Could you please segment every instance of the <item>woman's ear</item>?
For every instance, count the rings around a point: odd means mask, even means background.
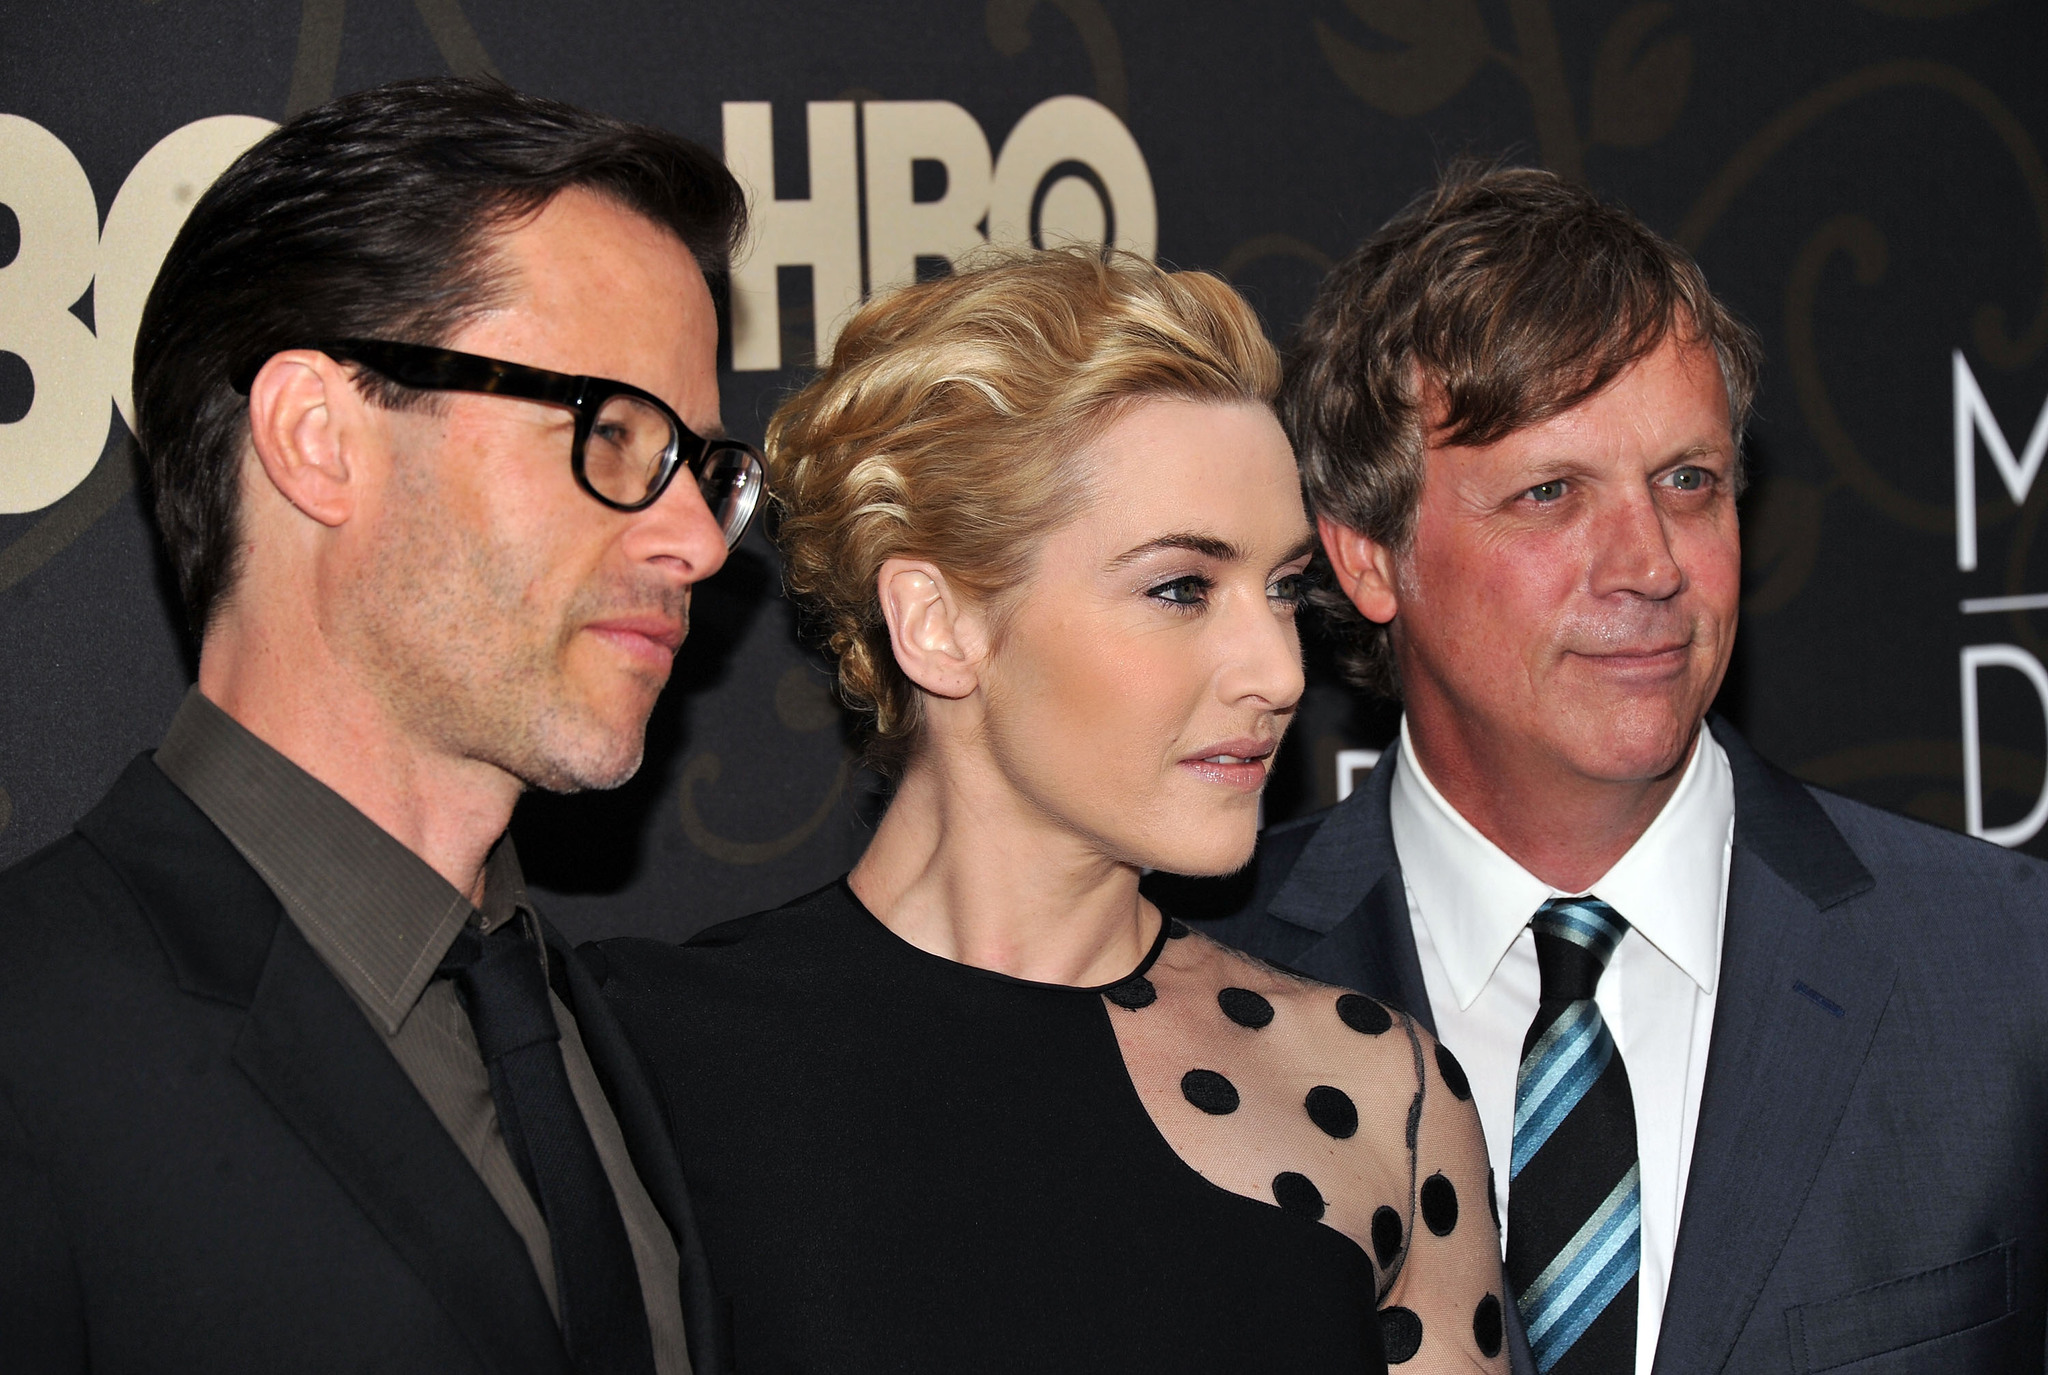
[[[342,433],[344,412],[360,407],[361,400],[345,370],[327,355],[313,350],[288,350],[272,356],[257,373],[249,388],[249,426],[252,447],[268,481],[288,503],[323,526],[338,527],[352,516],[360,495]]]
[[[960,598],[942,571],[930,562],[897,558],[885,561],[877,575],[877,590],[897,664],[911,681],[934,695],[951,699],[966,698],[981,685],[980,669],[987,649],[986,629],[980,612]]]
[[[1341,590],[1365,618],[1382,625],[1393,621],[1398,611],[1393,553],[1387,547],[1356,530],[1320,515],[1317,519],[1318,532]]]

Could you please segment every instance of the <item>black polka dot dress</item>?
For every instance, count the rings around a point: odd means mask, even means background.
[[[1136,972],[1102,989],[1025,982],[928,955],[888,932],[841,882],[781,909],[715,928],[683,947],[626,939],[591,948],[605,991],[654,1078],[677,1137],[737,1373],[1172,1370],[1179,1372],[1505,1371],[1498,1240],[1480,1128],[1458,1063],[1408,1018],[1364,997],[1284,974],[1170,923]]]

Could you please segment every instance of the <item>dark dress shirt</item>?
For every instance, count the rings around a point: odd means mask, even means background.
[[[224,834],[274,892],[289,918],[354,999],[522,1238],[551,1307],[559,1307],[547,1224],[507,1150],[471,1024],[451,981],[433,975],[465,921],[487,932],[510,920],[535,922],[512,841],[501,838],[487,861],[482,907],[474,906],[426,863],[337,794],[251,733],[194,688],[183,703],[155,757],[158,766]],[[550,994],[570,1083],[620,1207],[639,1275],[659,1375],[687,1375],[689,1368],[679,1296],[677,1249],[636,1172],[569,1008]]]

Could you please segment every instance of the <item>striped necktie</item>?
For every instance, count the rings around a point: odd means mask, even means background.
[[[1539,1375],[1632,1375],[1635,1365],[1640,1228],[1639,1164],[1632,1096],[1625,1068],[1594,998],[1597,982],[1629,925],[1601,900],[1586,897],[1548,900],[1532,920],[1541,979],[1538,1011],[1526,1038],[1518,1075],[1511,1166],[1506,1265]]]

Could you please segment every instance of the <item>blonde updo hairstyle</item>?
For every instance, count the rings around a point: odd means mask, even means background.
[[[1270,405],[1279,385],[1279,361],[1255,314],[1228,284],[1207,272],[1167,272],[1133,255],[1078,249],[988,252],[963,262],[951,276],[881,294],[850,318],[823,373],[777,409],[765,441],[773,490],[783,512],[779,533],[786,587],[835,662],[841,698],[866,718],[869,762],[885,774],[898,775],[915,749],[922,718],[921,690],[897,667],[877,591],[878,571],[891,558],[927,559],[993,618],[998,636],[1010,595],[1030,580],[1043,539],[1087,505],[1087,444],[1133,403],[1152,398]]]

